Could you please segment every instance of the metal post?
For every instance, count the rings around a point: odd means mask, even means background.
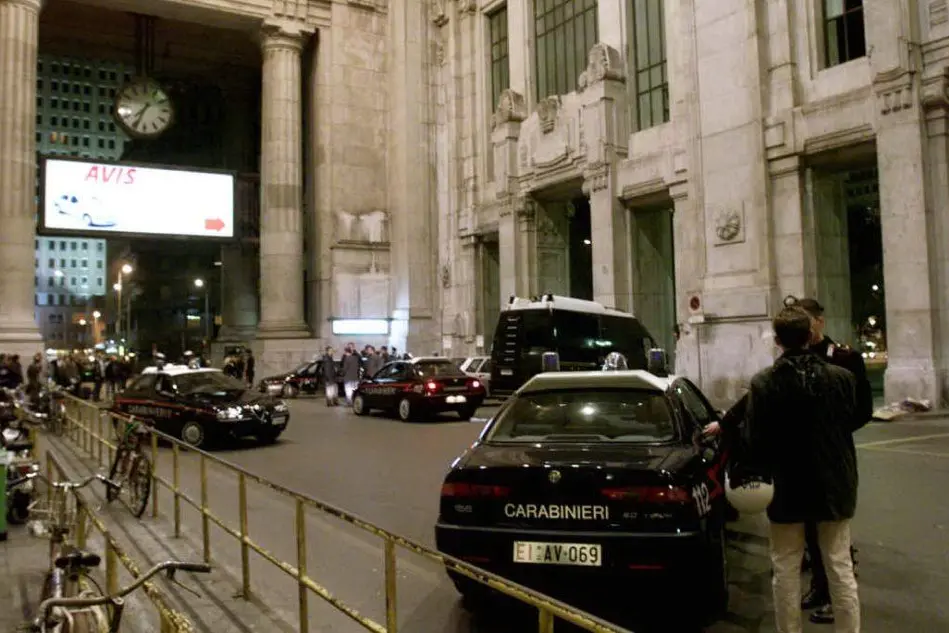
[[[201,503],[202,525],[203,557],[205,563],[210,563],[211,559],[210,536],[210,523],[208,515],[209,510],[208,506],[209,502],[208,495],[207,470],[207,462],[204,454],[199,454],[200,458],[199,462],[200,466],[200,487]]]
[[[180,538],[181,520],[180,493],[179,482],[180,482],[179,473],[179,463],[180,451],[178,443],[173,443],[172,447],[173,463],[173,497],[174,513],[174,532],[175,538]]]
[[[204,308],[205,316],[205,346],[210,346],[211,330],[209,300],[209,284],[205,283],[205,304]],[[206,349],[204,353],[208,353]]]
[[[242,586],[242,597],[246,600],[250,600],[250,572],[248,538],[248,519],[246,485],[246,477],[244,473],[240,471],[239,476],[239,511],[241,546]]]
[[[77,505],[76,520],[76,529],[75,546],[81,549],[85,547],[87,539],[86,528],[86,506],[76,498]]]
[[[299,617],[299,633],[308,633],[309,629],[308,606],[308,597],[309,591],[303,580],[307,575],[307,553],[305,507],[302,499],[297,498],[296,503],[296,523],[297,557],[298,603]]]
[[[126,348],[126,353],[131,347],[131,334],[132,330],[131,309],[131,303],[132,293],[128,292],[126,295],[126,307],[125,314],[126,326],[125,330]]]
[[[384,547],[385,587],[386,627],[387,633],[397,633],[397,568],[395,544],[390,538],[386,538]]]
[[[151,464],[152,474],[151,472],[152,482],[151,488],[152,494],[152,518],[157,518],[159,513],[159,484],[157,477],[158,441],[157,434],[151,433]]]
[[[103,466],[103,456],[104,432],[104,425],[103,421],[104,413],[100,411],[97,417],[97,462],[99,466]]]
[[[122,332],[122,309],[123,305],[122,301],[123,283],[123,274],[120,268],[118,275],[117,305],[116,326],[116,338],[121,346]]]
[[[106,564],[106,591],[111,594],[115,593],[119,590],[118,581],[118,570],[119,562],[117,553],[111,543],[110,539],[105,538]]]
[[[538,633],[554,633],[555,618],[552,612],[542,608],[539,609]]]

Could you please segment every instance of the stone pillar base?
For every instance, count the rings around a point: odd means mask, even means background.
[[[303,321],[298,323],[276,324],[261,324],[257,326],[256,335],[256,339],[307,339],[312,337],[312,333]]]
[[[257,334],[256,328],[252,326],[240,326],[222,325],[216,338],[216,341],[229,343],[236,342],[248,342],[256,338]]]
[[[42,353],[44,350],[44,340],[38,329],[18,331],[5,330],[0,329],[0,353],[11,355],[16,354],[21,357],[21,362],[25,368],[28,363],[26,361],[37,353]]]
[[[261,378],[287,372],[301,364],[312,360],[320,355],[324,346],[320,339],[308,337],[282,338],[266,338],[262,339],[258,336],[257,340],[251,341],[250,346],[256,358],[255,380]]]
[[[905,365],[901,366],[889,365],[884,374],[884,396],[887,403],[896,402],[908,397],[919,399],[928,399],[936,409],[943,405],[942,387],[936,371],[932,366],[926,366],[919,364],[914,366]]]

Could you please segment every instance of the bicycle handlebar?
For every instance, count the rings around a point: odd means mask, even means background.
[[[163,571],[168,570],[170,577],[173,572],[178,570],[196,573],[210,573],[212,568],[209,564],[169,560],[155,565],[137,578],[130,584],[120,589],[114,594],[83,598],[69,597],[50,598],[45,600],[40,604],[38,617],[33,621],[32,631],[45,631],[47,626],[56,625],[50,621],[50,613],[54,608],[71,609],[80,609],[100,606],[121,604],[124,597],[132,593],[146,583],[150,578]]]
[[[94,481],[101,481],[108,487],[114,490],[121,490],[121,485],[98,473],[90,476],[78,482],[62,481],[51,481],[43,474],[39,472],[29,473],[22,477],[8,482],[7,486],[11,488],[33,479],[38,479],[54,488],[60,488],[68,491],[81,489],[87,486]]]

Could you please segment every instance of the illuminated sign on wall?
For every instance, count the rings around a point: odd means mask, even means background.
[[[389,320],[385,319],[336,319],[332,321],[332,331],[334,335],[387,335],[389,332]]]

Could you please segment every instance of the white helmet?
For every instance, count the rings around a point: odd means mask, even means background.
[[[772,482],[765,478],[753,476],[742,476],[737,485],[733,487],[730,475],[726,472],[725,481],[725,491],[728,502],[739,512],[747,514],[757,514],[765,511],[773,500],[774,494],[774,488]]]

